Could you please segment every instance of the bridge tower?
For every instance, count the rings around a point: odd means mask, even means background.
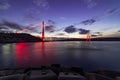
[[[42,40],[44,40],[45,36],[45,25],[43,20],[42,25]]]
[[[91,37],[89,32],[88,31],[86,41],[89,42],[91,41]]]

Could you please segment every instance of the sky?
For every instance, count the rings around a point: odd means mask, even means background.
[[[31,33],[33,33],[32,32],[41,34],[41,22],[44,21],[45,23],[46,35],[49,36],[76,37],[85,37],[87,33],[90,33],[92,37],[120,37],[120,0],[0,0],[0,31],[2,28],[2,30],[7,28],[8,30],[15,29],[18,31],[27,32],[27,31]]]

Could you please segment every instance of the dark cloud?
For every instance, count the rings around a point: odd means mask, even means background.
[[[82,21],[80,23],[74,24],[77,25],[81,24],[86,25],[91,25],[102,18],[107,17],[107,16],[115,13],[119,10],[117,8],[113,8],[113,9],[108,10],[106,14],[102,16],[98,16],[94,18],[89,19]],[[87,0],[91,2],[93,0]]]
[[[110,15],[118,12],[118,9],[116,8],[114,8],[109,10],[106,12],[107,13],[102,16],[97,16],[93,18],[82,21],[79,23],[77,23],[77,25],[81,24],[86,25],[91,25],[97,21],[101,20],[101,19],[106,17]],[[93,0],[89,0],[91,1]]]
[[[61,36],[65,35],[65,33],[59,33],[55,35],[60,35]]]
[[[96,22],[98,20],[94,19],[87,19],[89,20],[85,20],[81,22],[82,24],[86,25],[90,25]]]
[[[40,28],[41,24],[42,23],[38,23],[36,24],[32,25],[34,24],[30,24],[30,25],[25,27],[24,30],[25,31],[29,31],[39,33],[40,31],[41,26]]]
[[[23,29],[23,26],[18,24],[14,22],[5,21],[5,19],[1,24],[0,22],[0,26],[5,26],[9,28],[21,30]]]
[[[7,21],[2,21],[0,24],[0,32],[15,32],[19,30],[23,30],[23,26],[20,25],[16,23]]]
[[[92,37],[102,36],[102,32],[95,32],[91,34],[94,36]]]
[[[90,32],[90,30],[88,30],[80,28],[81,29],[77,29],[79,30],[79,34],[86,34]]]
[[[117,31],[120,32],[120,30]]]
[[[94,34],[103,34],[100,32],[94,32]]]
[[[53,25],[56,24],[56,22],[52,20],[49,19],[48,21],[48,25],[49,24]]]
[[[100,34],[102,32],[93,32],[96,34]]]
[[[92,34],[91,37],[97,37],[99,35],[96,35]]]
[[[72,33],[77,32],[77,29],[72,25],[67,27],[63,30],[68,33]]]
[[[117,11],[117,8],[113,8],[115,9],[110,9],[108,12],[108,14],[111,14]]]
[[[30,26],[26,27],[23,31],[27,31],[38,32],[36,28],[39,26]]]
[[[2,24],[1,22],[0,24],[0,29],[8,29],[10,27],[6,27],[8,26]]]
[[[48,32],[54,32],[55,30],[55,26],[51,25],[47,25],[46,27],[45,25],[45,30]]]
[[[5,2],[0,2],[0,9],[4,10],[10,8],[10,4],[9,4]]]

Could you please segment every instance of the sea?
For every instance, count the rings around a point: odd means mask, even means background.
[[[89,42],[83,41],[63,41],[57,42],[59,41],[55,41],[53,42],[45,42],[21,43],[0,43],[0,69],[13,68],[38,68],[42,66],[49,66],[52,64],[60,64],[61,66],[68,67],[80,67],[84,69],[85,71],[102,70],[100,69],[109,70],[120,71],[120,41],[93,41]]]

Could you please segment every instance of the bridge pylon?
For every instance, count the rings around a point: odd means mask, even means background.
[[[91,38],[90,33],[87,33],[86,41],[89,42],[91,41]]]
[[[43,20],[42,22],[42,39],[44,42],[45,34],[45,25]]]

